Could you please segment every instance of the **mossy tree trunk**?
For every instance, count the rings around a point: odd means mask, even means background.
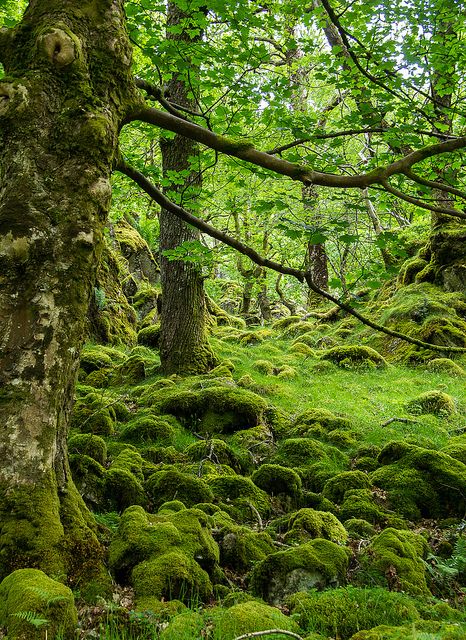
[[[160,342],[160,354],[162,367],[165,373],[204,373],[216,365],[216,360],[208,343],[206,317],[207,312],[201,268],[197,264],[180,260],[168,260],[164,255],[164,251],[174,249],[184,242],[199,239],[199,231],[187,225],[163,208],[160,215],[160,260],[162,295],[162,304]],[[201,176],[199,171],[199,152],[197,143],[178,135],[172,139],[161,139],[161,146],[164,178],[176,177],[173,183],[165,190],[170,199],[176,199],[189,209],[189,201],[193,202],[198,194],[201,186]],[[189,36],[190,16],[172,2],[168,2],[167,13],[167,38],[182,47],[201,36]],[[175,72],[168,84],[166,93],[172,102],[192,110],[197,108],[185,76]],[[187,176],[183,184],[179,184],[179,175]],[[183,26],[179,34],[177,28]],[[172,33],[171,27],[176,27]],[[190,70],[195,73],[195,67]]]
[[[72,482],[66,454],[67,428],[85,319],[102,244],[102,232],[111,198],[110,175],[116,153],[119,129],[135,96],[130,74],[131,50],[125,33],[123,0],[31,0],[20,25],[0,37],[0,56],[6,75],[0,82],[0,306],[0,546],[0,580],[13,569],[26,566],[38,567],[55,576],[67,574],[72,581],[99,571],[101,550],[92,528],[91,519]]]

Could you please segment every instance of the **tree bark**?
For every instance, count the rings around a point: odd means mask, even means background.
[[[111,199],[110,173],[117,151],[118,131],[133,100],[130,71],[131,51],[124,27],[123,0],[95,2],[78,0],[32,0],[19,26],[2,37],[0,55],[6,74],[0,84],[0,358],[0,580],[13,569],[27,566],[40,568],[54,575],[67,574],[74,583],[100,571],[102,555],[89,515],[72,482],[66,454],[67,431],[85,319],[102,245],[103,227]]]
[[[199,240],[200,233],[174,216],[163,208],[160,215],[160,260],[162,295],[161,334],[160,335],[160,353],[162,368],[165,373],[204,373],[213,367],[217,362],[208,342],[206,319],[207,312],[201,266],[180,260],[168,260],[164,255],[164,251],[174,249],[186,241]],[[173,140],[161,139],[162,162],[164,177],[170,177],[173,173],[190,172],[183,185],[172,184],[164,190],[173,199],[175,193],[183,194],[186,207],[198,195],[201,184],[201,177],[198,169],[192,169],[193,159],[199,160],[199,152],[198,145],[190,139],[177,135]],[[173,2],[169,2],[167,12],[167,39],[188,43],[200,37],[191,37],[186,27],[178,34],[170,33],[170,27],[188,24],[189,15],[183,11]],[[195,101],[189,95],[190,91],[184,78],[176,73],[168,83],[167,90],[170,100],[191,110],[195,109]]]

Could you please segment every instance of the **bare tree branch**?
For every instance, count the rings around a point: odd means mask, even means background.
[[[215,238],[250,258],[254,263],[281,273],[295,277],[299,282],[305,282],[316,293],[330,301],[340,308],[375,330],[400,339],[407,342],[428,349],[444,353],[449,352],[466,353],[466,348],[431,344],[377,324],[361,314],[347,303],[343,302],[331,294],[319,288],[313,281],[311,273],[283,265],[263,257],[252,248],[198,218],[186,210],[171,201],[159,190],[141,173],[120,159],[116,166],[116,170],[126,175],[139,185],[142,189],[162,207],[187,223]]]
[[[403,200],[421,208],[434,212],[452,216],[459,218],[466,219],[466,212],[430,204],[407,194],[389,184],[388,180],[384,180],[382,184],[385,190],[390,193]]]
[[[435,181],[425,179],[415,173],[411,170],[405,171],[405,175],[410,179],[417,183],[430,188],[444,191],[458,196],[463,199],[466,199],[466,192],[455,188],[449,185]]]

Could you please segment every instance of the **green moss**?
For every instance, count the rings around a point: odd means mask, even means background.
[[[115,422],[115,415],[111,408],[107,406],[107,399],[101,395],[94,393],[90,393],[78,399],[74,406],[71,418],[71,427],[85,433],[91,433],[97,435],[107,436],[113,434]]]
[[[87,455],[83,454],[71,454],[69,458],[69,462],[73,480],[81,496],[89,507],[100,511],[104,503],[105,469],[99,462]]]
[[[158,397],[152,397],[153,406],[161,413],[170,413],[176,416],[189,427],[193,428],[197,431],[212,433],[228,433],[257,426],[260,422],[267,405],[264,400],[255,394],[247,390],[229,387],[215,386],[196,393],[188,391],[167,391]]]
[[[273,375],[274,370],[274,366],[273,363],[268,360],[267,360],[260,359],[253,362],[253,368],[260,373],[267,375]]]
[[[375,503],[373,493],[368,489],[363,488],[361,489],[351,489],[345,492],[343,500],[341,505],[339,514],[346,527],[346,521],[355,518],[364,520],[374,524],[384,524],[387,522],[388,514],[383,512],[383,510]]]
[[[111,465],[110,469],[123,469],[129,471],[136,477],[138,481],[142,482],[144,478],[143,472],[142,470],[144,462],[140,453],[133,448],[126,447],[117,453],[119,454],[114,459]]]
[[[361,558],[361,563],[364,568],[369,571],[373,579],[383,586],[389,586],[391,590],[403,591],[413,595],[430,595],[426,582],[426,569],[423,560],[427,555],[429,548],[426,540],[420,535],[410,531],[402,531],[391,528],[387,528],[375,538],[367,548]]]
[[[244,572],[252,568],[255,563],[263,559],[275,551],[274,545],[270,535],[265,532],[258,533],[246,527],[236,526],[229,525],[223,529],[219,537],[220,559],[220,563],[222,567],[226,567],[238,572]]]
[[[284,466],[294,467],[307,465],[327,458],[324,446],[320,443],[310,438],[290,438],[280,442],[275,458],[276,462]]]
[[[350,471],[337,474],[326,482],[323,491],[323,496],[335,503],[339,504],[344,500],[346,492],[353,489],[369,489],[371,486],[370,480],[366,474],[360,471]]]
[[[146,375],[146,360],[141,355],[135,354],[129,356],[119,367],[115,375],[115,382],[119,384],[135,384],[145,379]]]
[[[0,627],[6,627],[9,639],[40,640],[44,637],[45,628],[52,638],[61,633],[61,637],[69,639],[74,638],[77,625],[77,614],[72,593],[69,588],[45,575],[42,571],[34,569],[22,569],[15,571],[3,580],[0,585]],[[35,620],[43,619],[43,624],[36,626],[21,617],[29,612]]]
[[[255,485],[267,493],[272,496],[278,496],[282,495],[287,496],[296,504],[302,496],[302,486],[301,479],[297,473],[292,469],[275,464],[263,464],[254,472],[251,478]]]
[[[146,490],[156,508],[164,502],[175,499],[181,500],[186,506],[190,507],[198,503],[213,501],[214,495],[206,482],[200,478],[180,472],[174,469],[159,471],[150,476],[145,484]]]
[[[444,392],[433,390],[421,394],[412,400],[407,404],[406,408],[409,413],[417,415],[424,414],[431,414],[439,416],[449,416],[456,412],[455,402],[453,398]]]
[[[143,486],[134,475],[132,472],[125,468],[116,468],[112,467],[105,473],[104,484],[104,491],[109,510],[122,511],[132,505],[146,505],[147,499]]]
[[[210,480],[209,484],[216,498],[223,501],[228,501],[240,507],[244,507],[245,514],[249,513],[250,519],[255,520],[255,517],[248,508],[248,503],[251,503],[253,507],[257,510],[262,517],[266,517],[270,512],[270,500],[267,494],[256,486],[249,478],[238,476],[222,476]]]
[[[237,454],[233,448],[223,440],[213,438],[211,439],[198,441],[188,446],[186,450],[186,454],[189,459],[193,461],[198,461],[209,460],[217,464],[222,464],[230,466],[235,472],[240,473],[244,472],[247,466],[247,461],[244,456]]]
[[[386,360],[376,351],[370,347],[358,345],[336,346],[328,350],[322,357],[325,360],[329,360],[340,367],[349,369],[354,368],[360,368],[374,366],[379,368],[383,368],[387,366]]]
[[[99,345],[86,345],[81,352],[80,361],[80,367],[88,374],[94,371],[104,368],[112,368],[114,364],[114,358],[110,355],[105,348]],[[118,357],[122,356],[118,351]]]
[[[442,373],[454,377],[462,377],[466,376],[466,371],[458,364],[452,360],[448,358],[434,358],[427,363],[426,368],[430,371],[437,373]]]
[[[307,630],[320,633],[327,637],[335,637],[344,640],[348,639],[360,629],[369,629],[379,624],[382,619],[387,624],[395,625],[419,620],[420,616],[413,599],[404,594],[391,592],[381,588],[363,589],[348,587],[334,589],[322,592],[297,593],[290,597],[288,601],[291,612],[297,616],[301,627]]]
[[[420,621],[417,623],[411,623],[410,625],[397,627],[382,625],[375,627],[371,630],[367,631],[360,631],[353,635],[351,640],[463,640],[464,636],[463,624],[446,624],[435,622]]]
[[[273,604],[280,604],[284,598],[298,591],[314,588],[323,588],[327,586],[336,586],[344,581],[348,564],[348,551],[328,540],[317,539],[294,548],[272,554],[256,565],[251,573],[251,586],[253,593]]]
[[[302,435],[306,433],[305,427],[317,425],[321,426],[327,431],[331,431],[337,429],[342,430],[351,428],[351,423],[349,419],[337,416],[329,410],[321,408],[310,408],[305,411],[297,415],[294,421],[294,426],[296,434]]]
[[[311,358],[315,356],[315,352],[310,346],[303,342],[298,340],[298,341],[294,342],[289,349],[290,353],[302,355],[307,358]]]
[[[442,452],[430,450],[403,442],[391,442],[384,447],[379,456],[379,462],[384,465],[371,474],[371,480],[373,484],[385,490],[391,506],[408,518],[417,519],[421,516],[435,518],[453,516],[463,517],[466,506],[466,465]]]
[[[417,274],[423,270],[428,264],[426,260],[418,256],[415,256],[405,261],[401,266],[398,276],[398,281],[399,285],[404,286],[408,285],[414,282]]]
[[[284,537],[284,541],[289,544],[308,542],[311,538],[320,538],[330,540],[336,543],[345,543],[348,537],[346,530],[337,518],[332,513],[320,511],[308,508],[304,508],[292,515],[288,523],[288,530]]]
[[[365,520],[360,518],[350,518],[343,523],[348,534],[351,539],[368,539],[372,537],[375,533],[375,528],[372,524]]]
[[[77,454],[81,454],[89,456],[104,466],[107,458],[107,447],[105,442],[102,437],[90,434],[77,434],[68,439],[68,450],[70,454],[76,453]]]
[[[186,611],[172,617],[169,622],[168,626],[161,631],[160,640],[193,640],[202,637],[203,628],[205,625],[205,621],[201,614],[194,611]]]
[[[251,600],[243,603],[236,604],[226,609],[219,607],[211,611],[209,616],[213,625],[213,640],[232,640],[242,634],[271,629],[280,629],[296,633],[299,633],[299,628],[295,621],[286,616],[278,609],[259,602]],[[286,640],[290,636],[274,633],[274,640]]]
[[[297,370],[293,367],[287,365],[283,365],[275,369],[275,374],[279,379],[288,380],[292,380],[298,376]]]
[[[168,420],[152,415],[137,417],[126,425],[119,433],[119,438],[124,441],[140,444],[168,444],[173,441],[175,433],[175,428]]]
[[[156,323],[143,328],[138,332],[137,336],[137,340],[138,344],[143,345],[155,349],[159,348],[160,336],[160,323]]]
[[[282,336],[285,338],[294,338],[303,336],[303,335],[315,332],[317,329],[316,323],[311,321],[299,320],[301,321],[292,323],[286,327],[283,331]],[[302,341],[305,342],[305,340]]]
[[[173,550],[161,555],[151,557],[149,560],[141,562],[132,571],[132,581],[137,598],[149,596],[165,600],[178,599],[190,605],[208,601],[212,595],[212,586],[207,572],[202,569],[196,561],[188,556],[180,550]]]
[[[285,329],[291,325],[294,324],[298,323],[302,320],[300,316],[295,316],[291,315],[277,320],[273,323],[272,328],[276,330],[281,330]]]

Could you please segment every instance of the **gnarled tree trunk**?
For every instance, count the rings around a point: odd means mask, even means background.
[[[0,82],[0,310],[0,538],[0,579],[16,567],[36,566],[54,575],[68,574],[75,582],[100,570],[101,550],[91,526],[91,519],[71,479],[66,452],[67,428],[84,325],[102,242],[102,230],[111,198],[110,175],[117,149],[118,132],[133,97],[130,71],[131,53],[124,27],[123,0],[84,1],[32,0],[19,26],[0,37],[0,58],[7,74]]]

